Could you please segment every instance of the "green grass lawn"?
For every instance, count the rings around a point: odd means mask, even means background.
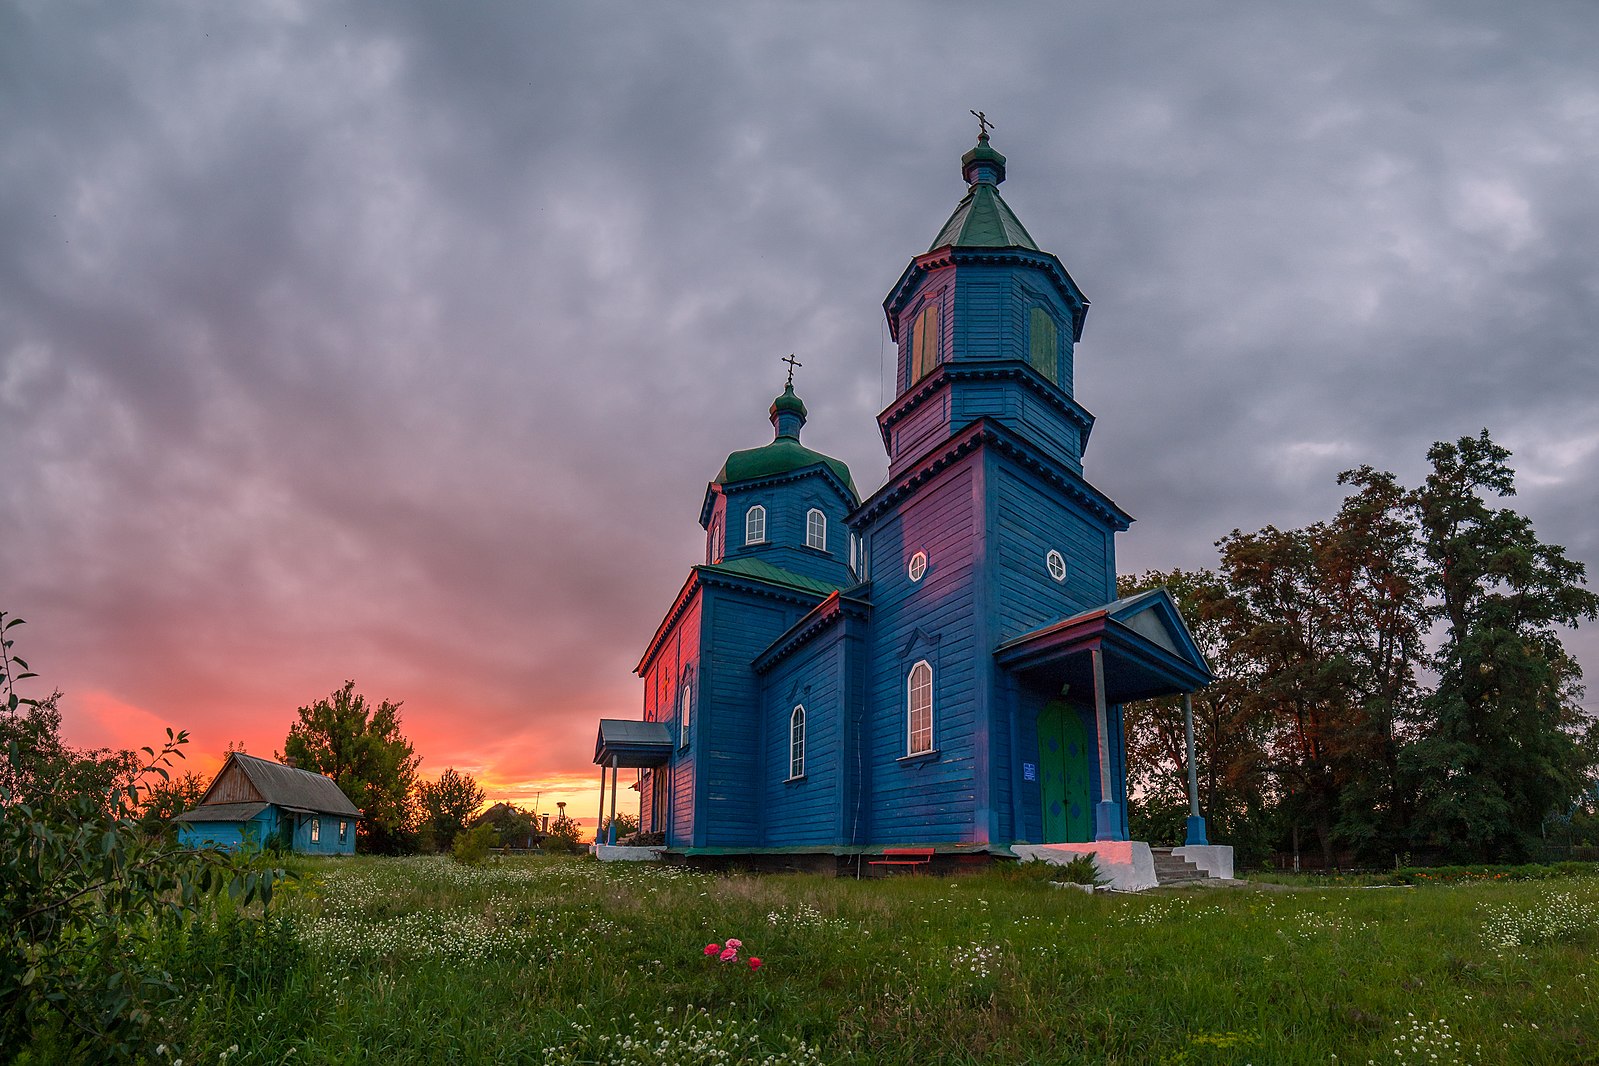
[[[1202,889],[1093,896],[1000,872],[860,881],[801,876],[716,876],[667,867],[532,857],[463,868],[445,859],[303,861],[280,903],[286,921],[264,940],[172,946],[174,965],[210,974],[186,1018],[167,1020],[175,1041],[163,1058],[193,1063],[1103,1063],[1599,1064],[1599,878],[1398,888],[1347,887]],[[740,959],[723,964],[703,948],[741,938]]]

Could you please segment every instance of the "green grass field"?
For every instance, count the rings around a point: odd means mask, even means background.
[[[227,923],[189,944],[168,945],[175,968],[208,975],[186,1018],[166,1020],[174,1040],[157,1061],[195,1063],[1103,1063],[1128,1064],[1599,1063],[1599,878],[1391,888],[1342,887],[1205,889],[1094,896],[999,872],[860,881],[797,876],[715,876],[674,868],[550,858],[510,859],[467,868],[442,859],[304,861],[280,902],[284,919],[262,937]],[[723,963],[703,949],[740,938],[739,959]]]

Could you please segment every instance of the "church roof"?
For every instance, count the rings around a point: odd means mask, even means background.
[[[1033,251],[1040,250],[1014,212],[1005,202],[994,185],[985,182],[973,185],[929,247],[929,251],[943,247],[1018,247]]]
[[[724,484],[760,477],[785,474],[820,464],[830,469],[853,493],[857,493],[847,465],[841,461],[805,447],[796,440],[789,438],[779,438],[764,446],[734,452],[729,456],[714,480],[714,484]]]
[[[755,579],[809,593],[825,596],[839,590],[839,585],[797,574],[759,559],[747,558],[725,559],[718,563],[697,565],[694,569],[707,572],[730,574]]]
[[[943,247],[1020,248],[1033,251],[1041,251],[1020,221],[998,192],[997,185],[1005,180],[1005,157],[990,147],[986,130],[981,133],[978,145],[962,157],[962,174],[971,187],[930,246],[929,252]]]

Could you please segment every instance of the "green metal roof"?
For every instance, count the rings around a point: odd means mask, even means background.
[[[1034,251],[1040,250],[1014,213],[1004,201],[994,185],[984,182],[973,185],[931,245],[929,251],[946,246],[961,247],[1018,247]]]
[[[696,565],[695,570],[717,573],[724,573],[751,578],[813,594],[825,596],[837,591],[842,586],[794,573],[755,558],[724,559],[721,563]]]
[[[734,452],[728,458],[714,480],[715,484],[725,485],[734,482],[761,477],[784,474],[820,464],[829,468],[847,487],[852,495],[859,497],[847,465],[841,461],[806,448],[793,438],[781,437],[762,447]]]

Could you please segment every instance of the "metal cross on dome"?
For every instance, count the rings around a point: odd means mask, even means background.
[[[975,110],[971,110],[970,113],[979,119],[980,127],[980,137],[986,137],[989,129],[998,128],[987,119],[985,112]]]
[[[789,365],[787,384],[788,388],[792,386],[793,376],[794,370],[798,367],[802,367],[804,364],[796,360],[794,353],[790,353],[786,358],[779,360]]]

